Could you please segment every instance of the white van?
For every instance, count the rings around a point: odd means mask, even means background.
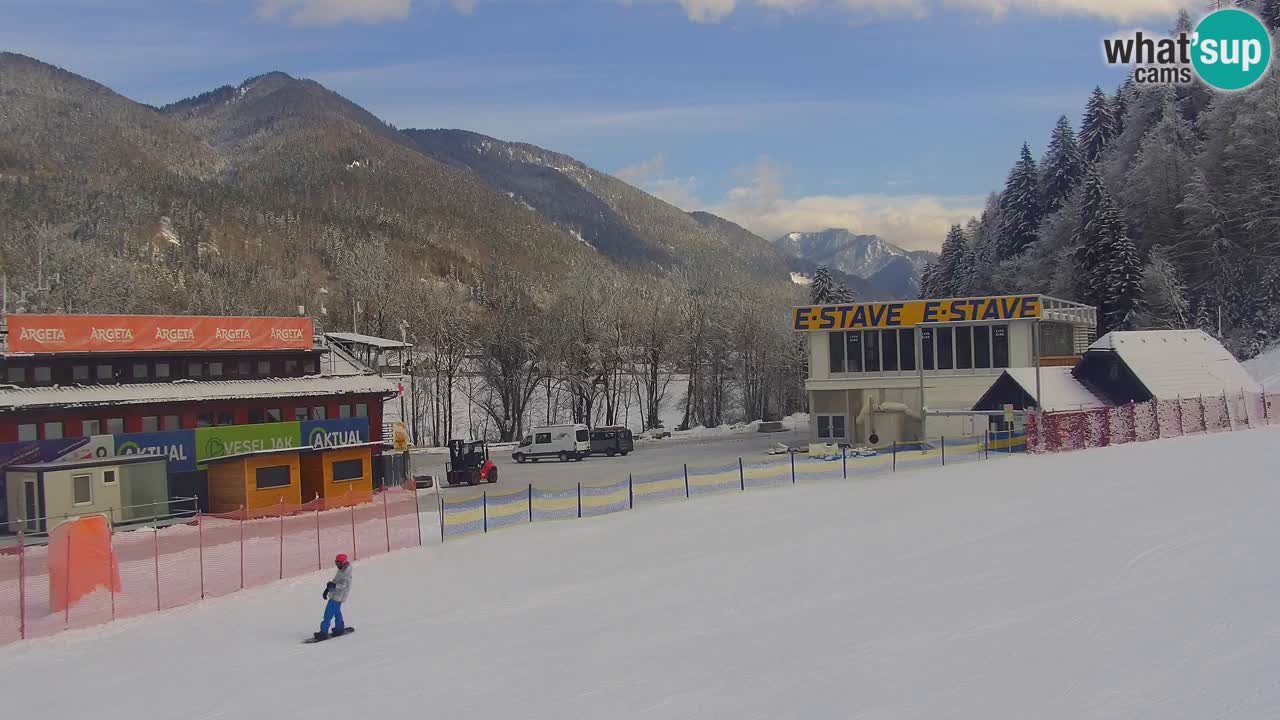
[[[571,459],[577,461],[591,454],[590,431],[586,425],[574,424],[542,427],[534,427],[531,435],[525,436],[512,454],[512,459],[521,464],[527,460],[536,461],[545,458],[558,458],[562,463]]]

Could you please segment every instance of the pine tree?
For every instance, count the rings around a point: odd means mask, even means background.
[[[1163,117],[1147,133],[1142,141],[1136,158],[1126,175],[1120,196],[1126,209],[1126,215],[1135,222],[1135,234],[1144,249],[1177,236],[1185,228],[1181,207],[1194,171],[1197,142],[1192,124],[1185,119],[1172,101],[1166,103]]]
[[[1135,92],[1135,85],[1132,74],[1118,87],[1112,99],[1112,106],[1114,126],[1117,137],[1123,134],[1130,102]]]
[[[1186,329],[1192,322],[1190,305],[1187,299],[1185,283],[1177,266],[1173,261],[1166,246],[1156,246],[1152,251],[1142,277],[1142,296],[1139,304],[1140,312],[1138,320],[1139,327],[1157,329]]]
[[[932,267],[932,297],[962,297],[967,293],[969,285],[969,275],[972,271],[971,252],[966,238],[959,224],[953,224],[950,229],[943,243],[936,267]]]
[[[927,299],[935,297],[934,288],[934,263],[927,260],[922,271],[921,276],[918,295],[920,299]]]
[[[1005,189],[1001,196],[1000,215],[1000,259],[1016,256],[1035,241],[1042,216],[1040,202],[1039,175],[1028,145],[1024,142],[1018,161],[1010,172]]]
[[[1134,328],[1137,304],[1142,288],[1142,268],[1137,249],[1125,230],[1118,208],[1113,205],[1107,210],[1114,215],[1105,221],[1111,229],[1111,244],[1105,251],[1107,271],[1106,306],[1108,310],[1108,328],[1118,330]]]
[[[1080,141],[1083,159],[1086,164],[1096,162],[1108,144],[1117,134],[1117,126],[1112,105],[1107,96],[1099,87],[1095,87],[1086,106],[1080,136]]]
[[[960,250],[958,254],[952,287],[953,294],[957,297],[963,297],[977,294],[975,287],[977,261],[976,257],[974,237],[976,237],[977,223],[971,222],[969,228],[961,234]]]
[[[1074,240],[1076,248],[1076,266],[1081,275],[1085,301],[1099,308],[1099,333],[1132,326],[1134,308],[1141,289],[1141,267],[1136,247],[1129,238],[1119,210],[1104,184],[1098,167],[1094,163],[1087,171],[1083,186],[1084,195],[1080,220]]]
[[[1060,117],[1051,136],[1050,142],[1041,166],[1041,204],[1044,216],[1051,214],[1061,207],[1080,180],[1083,170],[1083,166],[1075,134],[1068,118],[1064,115]]]
[[[815,305],[848,303],[854,301],[855,297],[853,293],[848,287],[834,279],[829,268],[825,266],[819,266],[814,273],[810,287],[810,302]]]

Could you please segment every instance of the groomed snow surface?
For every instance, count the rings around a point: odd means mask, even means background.
[[[1018,457],[890,476],[734,493],[587,520],[537,524],[357,562],[347,619],[360,630],[350,637],[310,647],[299,643],[320,619],[324,575],[318,574],[169,612],[0,648],[6,715],[17,718],[304,718],[308,720],[366,718],[1037,718],[1280,718],[1280,573],[1275,566],[1280,498],[1273,457],[1280,430],[1260,429],[1041,457]]]

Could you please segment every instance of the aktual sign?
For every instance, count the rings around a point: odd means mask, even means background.
[[[167,457],[170,470],[176,472],[188,472],[196,470],[196,456],[193,431],[187,430],[123,434],[114,436],[114,451],[116,456],[129,455],[150,455]]]
[[[341,418],[339,419],[301,422],[300,427],[302,440],[305,444],[315,448],[323,448],[362,444],[369,442],[369,427],[367,418]]]
[[[1041,317],[1040,297],[1035,295],[937,300],[900,301],[877,303],[862,303],[799,307],[794,310],[793,329],[799,331],[827,331],[911,327],[924,323],[943,323],[1032,319]]]
[[[226,317],[206,316],[56,315],[12,314],[7,317],[9,329],[8,351],[25,353],[177,351],[192,350],[309,350],[312,346],[313,327],[311,318],[275,317]]]

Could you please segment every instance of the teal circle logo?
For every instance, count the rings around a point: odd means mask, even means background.
[[[1213,88],[1230,91],[1248,88],[1261,79],[1268,69],[1272,55],[1272,41],[1264,23],[1251,13],[1238,9],[1222,9],[1209,14],[1201,20],[1192,39],[1192,62],[1200,78]]]

